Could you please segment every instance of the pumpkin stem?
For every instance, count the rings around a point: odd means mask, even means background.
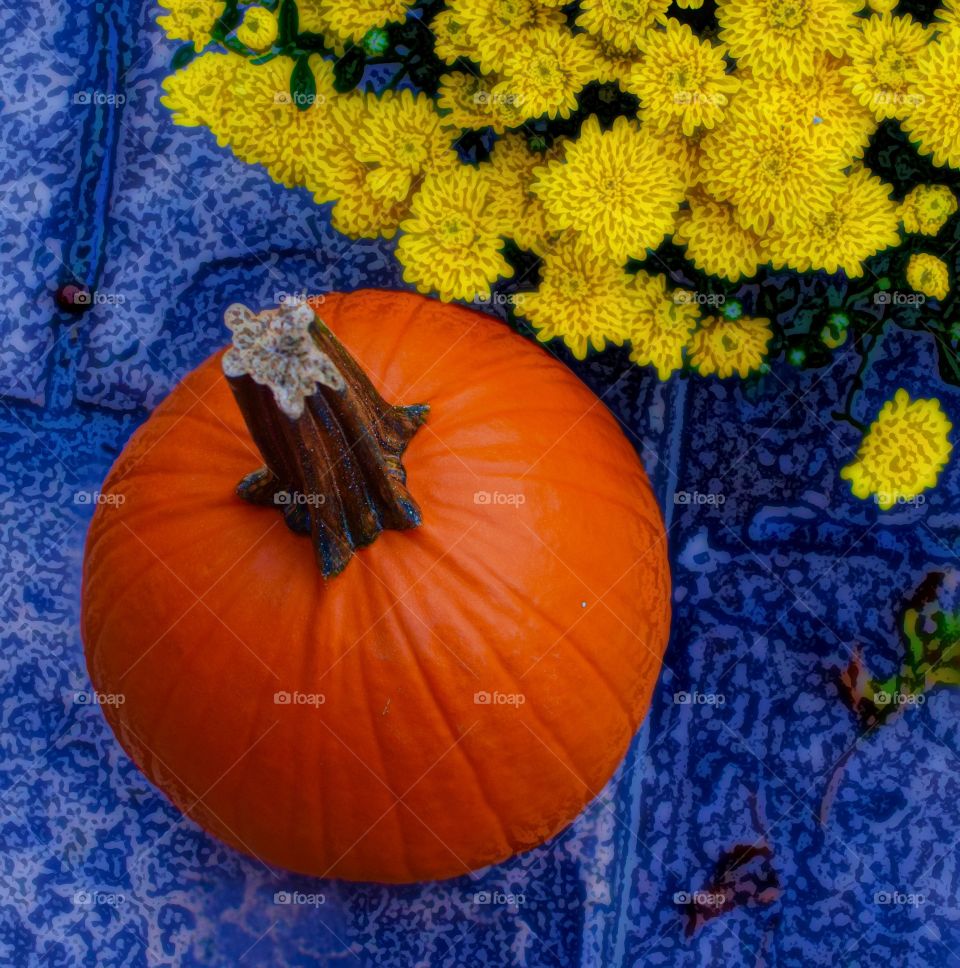
[[[233,344],[223,357],[223,369],[248,428],[266,464],[243,479],[236,488],[239,496],[252,503],[280,508],[291,531],[310,535],[323,577],[335,576],[346,567],[355,549],[372,543],[383,529],[409,529],[421,524],[421,511],[408,490],[401,455],[426,417],[428,406],[393,406],[383,401],[361,368],[307,304],[254,313],[240,304],[229,307],[224,320],[233,333]]]

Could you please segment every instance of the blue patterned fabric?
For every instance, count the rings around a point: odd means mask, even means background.
[[[286,191],[217,147],[205,133],[173,127],[158,100],[169,52],[145,4],[33,1],[0,8],[4,39],[0,225],[3,240],[0,432],[5,458],[0,479],[0,606],[0,965],[185,965],[592,968],[679,966],[948,965],[960,958],[958,840],[960,694],[944,689],[861,741],[845,763],[829,811],[823,808],[831,776],[860,731],[839,695],[838,674],[859,645],[875,670],[889,675],[902,659],[897,612],[928,570],[954,562],[960,542],[960,482],[955,462],[923,505],[885,513],[853,498],[837,471],[854,453],[859,435],[830,415],[858,365],[855,354],[841,350],[830,369],[801,373],[780,364],[753,387],[710,379],[661,383],[613,350],[575,368],[619,418],[647,465],[668,524],[674,580],[674,631],[652,710],[616,777],[572,827],[537,851],[456,881],[397,888],[322,882],[271,870],[218,844],[172,808],[120,751],[97,708],[83,701],[89,690],[78,629],[79,574],[90,499],[130,434],[178,379],[224,341],[221,310],[232,301],[273,304],[281,293],[402,285],[390,245],[339,238],[305,192]],[[954,424],[960,426],[960,395],[936,380],[932,339],[892,328],[866,378],[861,417],[869,418],[898,385],[920,396],[936,393]],[[719,860],[740,844],[769,851],[755,860],[762,896],[687,932],[686,894],[711,887]],[[76,321],[55,310],[52,292],[70,277],[88,283],[102,300]],[[282,903],[293,892],[317,896],[312,904]]]

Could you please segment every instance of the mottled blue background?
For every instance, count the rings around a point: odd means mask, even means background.
[[[280,292],[401,285],[390,245],[340,239],[306,193],[281,190],[262,171],[240,164],[200,131],[174,128],[157,100],[170,49],[150,20],[150,6],[127,0],[98,4],[36,1],[0,8],[2,97],[0,175],[2,328],[0,372],[2,638],[0,649],[0,965],[519,966],[561,966],[946,965],[960,959],[958,836],[960,694],[945,690],[866,739],[851,758],[826,827],[817,818],[832,766],[858,735],[854,720],[839,698],[835,677],[859,643],[874,671],[889,675],[900,662],[897,610],[929,568],[953,562],[960,539],[956,462],[924,505],[885,513],[852,498],[837,473],[858,445],[856,431],[829,416],[859,360],[849,348],[828,369],[800,373],[778,363],[759,385],[681,379],[662,386],[615,350],[576,367],[635,439],[665,509],[674,573],[674,634],[650,715],[606,794],[553,842],[509,863],[450,883],[400,888],[318,882],[265,868],[220,846],[170,807],[123,755],[96,708],[75,698],[89,689],[77,624],[81,549],[91,509],[81,497],[95,490],[129,435],[178,379],[222,341],[221,310],[232,301],[272,304]],[[769,844],[783,894],[771,904],[744,907],[713,920],[688,940],[675,894],[704,887],[724,850],[757,841]],[[932,338],[899,330],[893,318],[858,406],[864,420],[901,384],[914,395],[936,395],[960,427],[960,395],[936,380]],[[73,276],[89,282],[105,299],[77,322],[55,311],[51,296],[59,281]],[[323,892],[323,907],[276,905],[276,891]],[[473,895],[482,889],[524,894],[523,905],[477,905]],[[723,495],[723,505],[675,504],[677,491]],[[125,95],[122,106],[75,102],[79,92]],[[723,696],[720,706],[677,703],[679,691]],[[876,893],[897,891],[922,896],[913,904],[877,904]]]

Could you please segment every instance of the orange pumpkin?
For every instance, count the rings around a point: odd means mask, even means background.
[[[233,307],[234,348],[209,359],[185,378],[131,440],[103,485],[117,499],[99,505],[89,532],[84,569],[82,625],[90,677],[98,692],[124,696],[102,710],[127,753],[178,807],[221,840],[270,864],[315,875],[394,883],[455,876],[540,844],[569,824],[610,778],[647,710],[669,631],[669,576],[662,520],[637,455],[606,408],[568,369],[491,317],[408,293],[365,291],[327,297],[316,309],[248,314]],[[430,407],[392,407],[383,400],[422,403]]]

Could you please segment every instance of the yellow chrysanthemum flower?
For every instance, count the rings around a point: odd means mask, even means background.
[[[278,22],[276,14],[264,7],[252,7],[247,10],[241,24],[236,31],[236,38],[253,51],[262,51],[272,46],[278,37]]]
[[[401,236],[397,246],[397,256],[404,268],[404,279],[425,293],[435,290],[443,301],[489,296],[491,283],[502,277],[510,277],[514,272],[502,255],[503,241],[499,234],[496,221],[490,214],[487,185],[475,168],[461,164],[452,170],[428,176],[412,200],[410,217],[401,224]]]
[[[359,42],[373,28],[404,21],[414,0],[313,0],[319,17],[336,37],[344,41]]]
[[[558,30],[529,32],[520,37],[502,60],[504,80],[493,89],[493,96],[501,105],[514,107],[520,116],[520,120],[538,118],[542,116],[567,118],[577,106],[577,94],[591,78],[592,57],[590,51],[579,39],[568,32]]]
[[[228,142],[223,136],[226,127],[222,118],[237,108],[231,94],[235,74],[249,65],[247,59],[237,54],[210,51],[195,58],[182,69],[164,79],[163,88],[166,93],[160,100],[171,111],[174,124],[182,126],[208,126],[217,138],[219,145],[224,148]]]
[[[948,461],[952,448],[949,436],[952,426],[936,399],[911,400],[906,390],[901,387],[892,400],[887,401],[862,441],[855,460],[840,471],[841,478],[850,481],[853,495],[864,500],[873,495],[880,509],[887,510],[896,504],[910,501],[927,489],[935,487],[940,473]]]
[[[719,317],[706,318],[692,338],[690,346],[690,362],[702,376],[716,375],[720,378],[727,378],[736,373],[741,379],[759,368],[766,358],[768,345],[772,337],[769,319],[742,317],[736,320],[729,320]]]
[[[602,132],[597,117],[591,116],[583,125],[578,139],[567,144],[564,161],[555,161],[538,170],[532,190],[542,199],[552,224],[557,228],[573,228],[579,230],[594,249],[621,263],[631,256],[643,257],[648,249],[656,248],[673,227],[673,217],[686,191],[679,169],[661,158],[658,142],[632,122],[618,117],[610,131]]]
[[[489,203],[491,214],[497,219],[501,234],[512,238],[519,247],[545,256],[560,233],[550,229],[543,204],[531,191],[534,171],[547,161],[562,157],[562,143],[557,143],[546,153],[530,151],[522,134],[510,133],[497,142],[488,161],[481,164],[479,170],[489,186]]]
[[[942,300],[946,298],[950,290],[950,278],[948,266],[944,261],[928,253],[913,254],[909,260],[906,271],[907,282],[915,292],[921,293],[928,297]]]
[[[211,42],[213,29],[218,19],[224,12],[225,4],[222,0],[159,0],[160,7],[170,12],[157,18],[157,22],[168,38],[192,42],[198,51]]]
[[[654,365],[660,380],[665,380],[683,365],[683,353],[698,322],[700,313],[696,303],[675,293],[668,293],[666,279],[663,275],[651,276],[641,271],[632,278],[633,311],[628,321],[629,325],[628,335],[631,343],[630,359],[641,365]]]
[[[953,32],[930,44],[918,55],[916,66],[908,75],[908,80],[912,83],[915,94],[908,113],[901,124],[921,153],[932,155],[935,163],[940,166],[960,167],[960,45],[960,33]]]
[[[507,72],[507,61],[517,48],[532,42],[537,47],[536,37],[541,34],[568,33],[565,28],[566,20],[560,10],[545,6],[534,0],[449,0],[450,24],[460,24],[463,28],[462,44],[469,48],[468,56],[479,64],[484,72]]]
[[[890,199],[892,188],[863,168],[846,178],[841,188],[833,197],[826,213],[795,224],[784,232],[775,231],[767,238],[767,250],[775,269],[785,265],[800,271],[823,269],[831,273],[842,270],[850,278],[863,276],[865,260],[879,251],[900,244],[899,221],[896,204]]]
[[[352,137],[368,114],[364,96],[354,92],[333,102],[317,160],[308,173],[307,186],[314,194],[314,200],[319,204],[335,201],[331,217],[333,228],[350,238],[393,238],[402,220],[409,214],[409,200],[392,203],[375,194],[370,185],[370,167],[357,158]]]
[[[377,95],[366,95],[366,110],[352,139],[357,158],[369,166],[368,185],[373,194],[387,202],[398,203],[407,198],[421,176],[456,167],[459,159],[432,99],[424,94],[414,95],[408,88],[398,92],[387,91]]]
[[[753,232],[740,224],[732,207],[728,203],[720,202],[701,192],[688,196],[689,208],[678,216],[674,243],[686,246],[686,256],[698,268],[707,273],[734,281],[755,275],[759,267],[768,261],[763,240]]]
[[[958,199],[946,185],[918,185],[908,193],[897,211],[906,232],[935,236],[958,210]]]
[[[848,88],[841,69],[844,62],[828,54],[815,56],[816,73],[800,82],[792,82],[782,77],[763,79],[741,71],[742,86],[731,102],[727,115],[738,115],[750,110],[771,119],[781,118],[784,124],[794,124],[811,135],[815,143],[834,150],[840,167],[846,167],[852,160],[860,158],[877,126],[873,113],[862,105]]]
[[[646,33],[659,20],[663,19],[669,5],[669,0],[583,0],[582,11],[576,23],[589,33],[599,37],[605,44],[624,53],[631,53],[642,49]]]
[[[589,348],[602,351],[608,342],[621,346],[627,335],[626,327],[632,311],[632,302],[628,287],[629,277],[619,265],[576,238],[569,237],[552,248],[545,256],[541,272],[541,284],[536,292],[525,296],[518,310],[537,331],[537,338],[543,342],[560,337],[577,359],[584,359]]]
[[[722,126],[707,134],[702,141],[702,183],[715,198],[732,203],[742,224],[763,236],[775,222],[784,232],[799,223],[807,223],[828,211],[834,194],[842,187],[844,162],[833,144],[815,135],[813,127],[764,109],[759,105],[742,106],[737,104]]]
[[[852,64],[841,69],[851,91],[863,105],[872,111],[878,121],[905,115],[916,96],[912,91],[908,76],[915,67],[918,56],[931,40],[933,31],[907,16],[875,16],[860,21],[860,28],[852,33],[848,42],[848,53]]]
[[[642,100],[641,115],[645,122],[661,129],[678,120],[684,135],[692,136],[698,127],[712,128],[721,120],[730,95],[740,86],[737,78],[727,73],[723,49],[699,38],[689,26],[672,18],[667,21],[666,30],[651,32],[645,56],[632,70],[625,83],[626,88]]]
[[[874,13],[881,14],[891,13],[897,6],[900,0],[868,0],[868,6]]]
[[[291,58],[277,57],[262,65],[254,65],[246,61],[235,70],[231,84],[231,95],[218,115],[209,124],[221,143],[227,143],[242,161],[264,165],[274,180],[288,187],[305,186],[324,151],[324,129],[330,105],[337,96],[334,86],[333,63],[315,54],[309,61],[315,77],[317,93],[312,103],[302,110],[290,96],[290,83],[294,62]]]
[[[857,22],[854,16],[862,5],[861,0],[718,0],[717,15],[721,28],[720,39],[729,46],[731,53],[741,67],[748,68],[760,77],[784,76],[790,80],[797,81],[816,74],[816,57],[825,51],[840,57],[844,53],[853,28]]]
[[[676,0],[676,5],[682,9],[701,9],[703,5],[704,0]]]

